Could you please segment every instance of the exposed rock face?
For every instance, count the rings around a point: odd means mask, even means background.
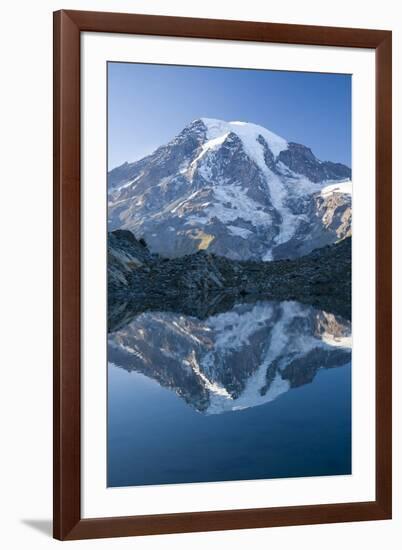
[[[169,143],[137,162],[120,166],[109,173],[109,229],[127,229],[146,240],[151,252],[168,257],[179,257],[203,250],[232,259],[245,260],[266,260],[300,257],[321,246],[333,243],[350,234],[351,202],[350,168],[340,164],[319,161],[306,146],[288,142],[264,128],[250,123],[227,122],[211,119],[199,119],[189,125]]]
[[[130,231],[118,230],[108,234],[108,282],[109,292],[113,292],[116,289],[122,286],[127,286],[133,270],[143,266],[153,260],[152,256],[147,247],[145,241],[138,241]]]
[[[300,144],[289,142],[286,150],[279,152],[278,160],[286,165],[292,172],[306,176],[309,180],[315,183],[331,180],[347,180],[351,178],[351,172],[350,168],[342,164],[327,161],[321,162],[317,159],[309,148]]]
[[[322,221],[322,222],[328,233],[332,234],[334,238],[341,240],[352,235],[352,216],[351,199],[350,195],[334,192],[325,196],[320,195],[317,199],[317,212]]]
[[[216,414],[263,404],[274,399],[291,388],[310,383],[320,368],[331,368],[344,365],[350,361],[350,322],[332,314],[295,302],[264,302],[249,304],[238,304],[228,311],[209,316],[205,319],[164,311],[147,312],[136,316],[130,323],[109,335],[109,360],[122,368],[142,373],[175,392],[197,411],[207,414]]]
[[[352,235],[352,221],[351,188],[350,183],[343,182],[338,185],[336,184],[331,185],[307,199],[308,203],[305,210],[307,220],[315,220],[315,224],[301,219],[299,226],[292,238],[287,242],[277,247],[275,253],[276,259],[291,257],[293,258],[305,255],[311,252],[313,243],[315,248],[319,248],[335,243]]]

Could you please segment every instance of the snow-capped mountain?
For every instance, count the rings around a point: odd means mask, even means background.
[[[173,391],[198,411],[207,414],[216,414],[261,405],[274,399],[288,390],[311,382],[320,368],[331,368],[347,364],[351,358],[351,323],[345,319],[307,305],[289,301],[285,302],[258,302],[254,304],[239,304],[230,310],[201,320],[196,317],[167,312],[148,312],[140,314],[128,325],[109,335],[109,361],[127,370],[139,372],[157,381],[160,385]]]
[[[219,255],[235,259],[261,259],[266,260],[297,257],[351,235],[351,170],[345,165],[318,160],[307,147],[287,141],[257,124],[203,118],[194,121],[169,143],[141,160],[115,168],[108,174],[109,204],[109,230],[129,229],[139,238],[144,238],[151,251],[167,257],[178,257],[204,249]]]

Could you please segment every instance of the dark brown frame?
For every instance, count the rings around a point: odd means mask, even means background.
[[[265,527],[355,521],[391,519],[392,500],[391,419],[391,157],[391,85],[392,33],[388,31],[308,26],[237,21],[62,10],[54,13],[54,533],[54,537],[63,540]],[[364,48],[375,49],[376,63],[376,495],[376,501],[189,513],[82,519],[80,503],[81,483],[80,456],[80,158],[80,33],[85,31],[167,36]]]

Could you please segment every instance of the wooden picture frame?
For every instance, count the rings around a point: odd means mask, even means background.
[[[391,482],[391,268],[391,97],[392,35],[390,31],[324,27],[237,21],[62,10],[54,13],[54,537],[61,540],[236,529],[354,521],[381,520],[391,518],[392,499]],[[80,357],[81,353],[80,330],[80,238],[80,35],[83,31],[213,39],[374,49],[376,58],[376,428],[376,501],[268,508],[89,519],[81,518],[81,456]]]

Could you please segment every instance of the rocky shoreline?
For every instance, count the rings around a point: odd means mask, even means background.
[[[351,319],[351,237],[338,243],[318,249],[307,255],[293,260],[282,260],[270,262],[237,261],[203,251],[178,258],[170,259],[151,254],[144,240],[137,240],[131,232],[124,230],[117,230],[109,233],[108,252],[108,282],[109,328],[120,324],[119,319],[139,312],[155,310],[173,311],[202,318],[216,312],[230,309],[235,303],[255,301],[262,298],[272,300],[295,300],[313,305],[341,315],[347,319]]]

